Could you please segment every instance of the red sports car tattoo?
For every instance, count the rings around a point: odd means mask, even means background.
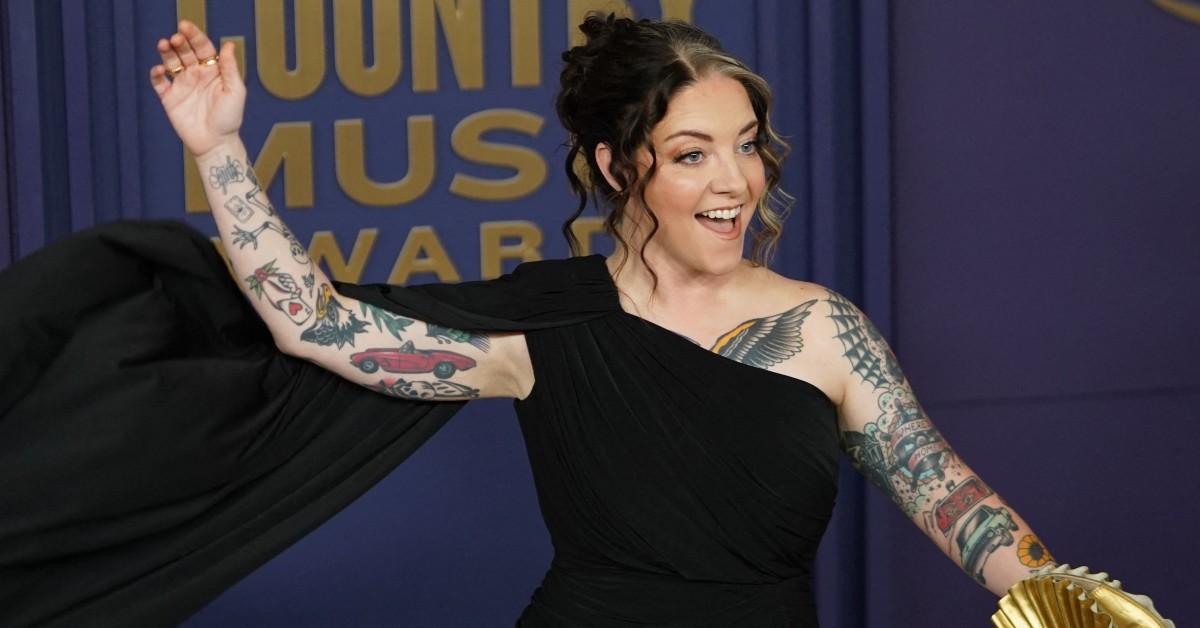
[[[447,379],[457,371],[470,369],[477,365],[474,359],[454,352],[437,350],[419,350],[414,347],[412,341],[407,341],[399,349],[377,348],[356,353],[350,356],[351,363],[367,373],[373,373],[381,368],[386,371],[396,373],[433,373],[438,379]]]

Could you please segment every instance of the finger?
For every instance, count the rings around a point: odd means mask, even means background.
[[[163,65],[159,64],[151,68],[150,73],[150,82],[157,95],[161,98],[170,87],[170,82],[167,77],[167,68]]]
[[[179,25],[179,31],[187,40],[191,48],[200,60],[208,59],[218,53],[209,37],[193,23],[187,20],[182,20]]]
[[[229,41],[224,43],[221,47],[218,63],[221,75],[231,85],[242,85],[242,79],[237,61],[235,46],[233,42]]]
[[[169,40],[172,47],[185,67],[190,68],[197,65],[198,61],[195,53],[192,49],[186,38],[180,33],[174,33]]]
[[[166,39],[160,39],[157,45],[157,49],[160,54],[164,66],[173,74],[177,70],[183,67],[178,55]]]

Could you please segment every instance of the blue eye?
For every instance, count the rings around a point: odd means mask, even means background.
[[[675,158],[675,163],[696,164],[700,163],[700,159],[704,154],[700,151],[693,151],[691,152],[685,153]]]
[[[741,152],[744,154],[752,154],[756,152],[758,148],[759,144],[758,140],[752,140],[744,143],[740,146]]]

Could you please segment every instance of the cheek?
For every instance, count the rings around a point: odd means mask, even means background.
[[[685,215],[690,218],[696,210],[705,189],[705,185],[695,177],[679,176],[672,173],[659,173],[648,185],[646,191],[646,199],[651,208],[660,219],[681,215]]]

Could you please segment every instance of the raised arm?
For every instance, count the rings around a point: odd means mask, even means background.
[[[270,329],[278,347],[287,353],[308,359],[348,379],[382,393],[407,398],[458,400],[480,397],[523,397],[532,387],[532,373],[523,334],[473,334],[409,319],[339,294],[273,208],[252,169],[239,134],[246,95],[231,42],[218,53],[210,39],[191,22],[182,21],[176,34],[157,43],[163,63],[151,69],[150,80],[172,125],[198,165],[217,230],[241,288]]]
[[[1052,557],[1024,520],[957,455],[923,411],[886,340],[862,312],[843,296],[830,291],[824,301],[826,317],[824,335],[834,340],[825,343],[827,351],[840,353],[845,374],[843,398],[839,406],[839,426],[843,448],[857,469],[895,503],[945,553],[969,575],[998,596],[1035,569],[1053,563]]]

